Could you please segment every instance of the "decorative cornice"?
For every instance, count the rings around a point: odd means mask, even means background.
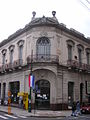
[[[20,35],[24,33],[30,29],[34,27],[43,26],[43,25],[48,26],[52,26],[57,28],[67,33],[80,39],[90,44],[90,40],[89,39],[84,37],[84,35],[77,31],[73,29],[69,29],[65,26],[67,25],[61,24],[60,25],[56,17],[55,16],[53,17],[47,17],[43,16],[42,18],[35,18],[28,24],[22,29],[17,30],[16,32],[8,37],[9,38],[4,40],[0,43],[0,47],[1,47],[14,39]]]

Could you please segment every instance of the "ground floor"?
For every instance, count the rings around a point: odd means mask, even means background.
[[[81,103],[84,102],[88,102],[89,98],[90,90],[90,75],[85,73],[69,70],[66,68],[64,67],[63,69],[61,66],[57,67],[57,65],[53,65],[55,66],[46,66],[42,67],[38,66],[39,67],[34,67],[32,73],[35,77],[35,87],[34,91],[32,88],[31,93],[31,100],[32,108],[41,109],[50,109],[54,110],[67,109],[70,107],[73,101],[78,101],[78,99]],[[6,73],[0,76],[0,98],[4,100],[7,96],[8,98],[8,91],[11,91],[11,102],[15,104],[19,104],[19,99],[18,92],[22,92],[27,93],[29,94],[30,90],[29,88],[28,77],[30,73],[30,70],[25,70],[26,69],[17,71],[8,74]]]

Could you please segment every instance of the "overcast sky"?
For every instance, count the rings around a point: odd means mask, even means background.
[[[6,39],[12,34],[19,29],[24,27],[25,25],[31,21],[32,15],[32,11],[36,11],[36,17],[42,17],[44,14],[46,17],[50,17],[52,16],[52,12],[53,10],[56,11],[56,16],[59,22],[62,23],[66,24],[67,28],[73,28],[82,33],[86,36],[84,37],[90,37],[90,4],[89,0],[0,0],[0,42],[5,39]]]

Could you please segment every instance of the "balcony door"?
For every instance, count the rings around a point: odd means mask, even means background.
[[[50,40],[46,37],[42,37],[38,39],[37,42],[36,47],[37,53],[37,57],[41,59],[42,58],[43,59],[51,57],[50,56]]]

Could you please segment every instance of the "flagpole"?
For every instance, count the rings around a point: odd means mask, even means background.
[[[29,99],[28,102],[28,112],[31,112],[31,85],[28,87],[30,88],[30,92],[28,98]],[[32,69],[33,65],[32,67],[33,57],[33,49],[31,52],[31,61],[30,74],[30,78],[32,74]]]
[[[31,112],[31,86],[30,88],[30,92],[28,98],[29,99],[28,102],[28,112]]]

